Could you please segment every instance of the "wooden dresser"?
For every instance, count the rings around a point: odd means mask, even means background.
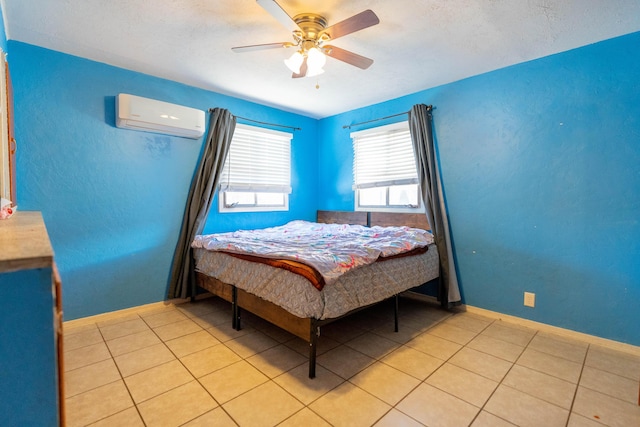
[[[62,373],[62,315],[59,277],[54,262],[54,254],[42,216],[39,212],[24,212],[18,211],[9,219],[0,221],[0,413],[2,417],[0,424],[11,426],[34,425],[64,425],[64,401]]]

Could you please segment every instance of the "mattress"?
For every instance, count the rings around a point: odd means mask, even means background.
[[[194,256],[196,271],[212,276],[225,283],[235,286],[283,308],[294,315],[304,318],[327,319],[339,317],[354,309],[376,303],[408,289],[418,286],[438,277],[439,273],[439,260],[436,244],[430,244],[427,252],[417,255],[396,258],[380,261],[351,270],[341,276],[337,280],[327,284],[321,291],[317,289],[304,277],[287,270],[234,257],[224,253],[194,247]]]
[[[267,260],[272,259],[290,261],[303,264],[313,269],[320,280],[315,284],[320,290],[326,284],[334,281],[350,270],[375,262],[380,258],[390,258],[423,249],[433,242],[433,235],[425,230],[407,227],[365,227],[360,225],[315,223],[301,220],[295,220],[280,226],[250,230],[239,230],[232,232],[196,236],[191,247],[228,253],[241,256],[250,261],[247,257],[254,257]]]

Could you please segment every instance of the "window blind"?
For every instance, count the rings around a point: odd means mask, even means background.
[[[354,180],[353,189],[360,189],[398,185],[418,184],[418,180],[414,154],[408,122],[403,122],[351,133],[354,151],[353,172]]]
[[[223,170],[220,183],[220,191],[280,193],[291,194],[290,174],[290,158],[292,134],[240,124],[237,124]]]

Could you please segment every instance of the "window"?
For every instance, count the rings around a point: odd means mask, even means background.
[[[355,192],[355,210],[407,212],[419,212],[423,211],[419,189],[414,153],[408,122],[403,122],[351,133],[354,152],[353,170],[354,180],[353,188]]]
[[[290,173],[290,149],[292,134],[241,124],[237,124],[220,180],[219,212],[280,211],[288,210],[288,197],[291,192]]]

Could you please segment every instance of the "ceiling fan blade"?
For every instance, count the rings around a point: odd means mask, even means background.
[[[332,40],[346,35],[369,27],[378,24],[380,21],[376,14],[370,10],[366,10],[362,12],[335,24],[323,30],[322,33],[329,35]]]
[[[278,21],[286,28],[293,32],[294,31],[301,31],[298,25],[286,12],[275,0],[256,0],[259,5],[263,8],[273,17]]]
[[[373,64],[373,60],[365,57],[343,49],[333,46],[325,46],[324,50],[327,55],[331,57],[362,69],[366,69]]]
[[[270,49],[279,48],[286,48],[294,46],[296,44],[289,42],[282,42],[278,43],[273,43],[252,45],[233,47],[232,50],[237,53],[249,52],[254,51]]]
[[[292,78],[298,78],[305,77],[307,72],[308,67],[307,66],[307,57],[305,57],[301,65],[300,69],[300,73],[294,73],[292,74]]]

